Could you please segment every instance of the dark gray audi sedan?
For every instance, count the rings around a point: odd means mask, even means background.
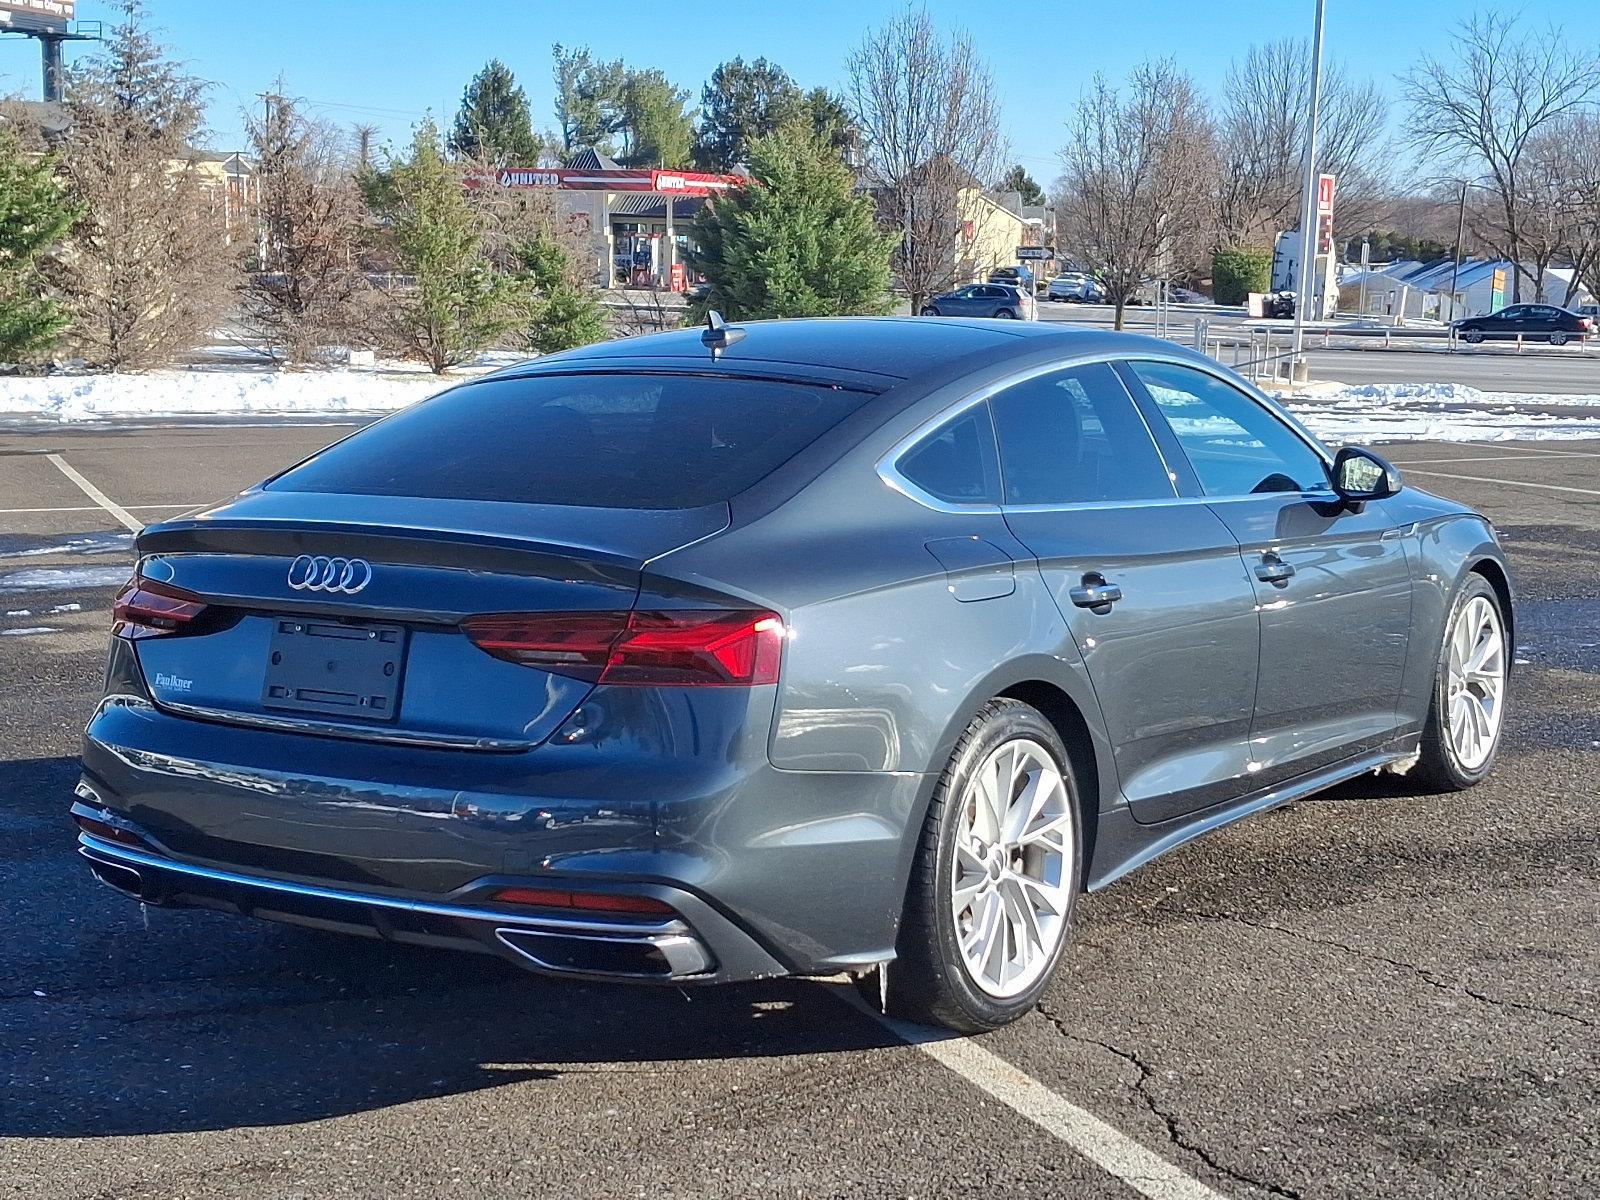
[[[105,695],[88,728],[76,804],[80,851],[100,880],[147,903],[203,907],[395,941],[490,951],[543,973],[680,983],[850,972],[894,1014],[968,1031],[997,1027],[1033,1005],[1063,957],[1076,899],[1205,832],[1368,771],[1410,771],[1435,789],[1467,787],[1490,771],[1504,724],[1514,614],[1506,562],[1488,521],[1463,506],[1402,485],[1397,470],[1366,450],[1329,451],[1271,401],[1216,363],[1161,340],[1020,323],[892,318],[791,321],[679,331],[550,356],[456,387],[360,431],[216,508],[143,531],[136,574],[117,598]]]

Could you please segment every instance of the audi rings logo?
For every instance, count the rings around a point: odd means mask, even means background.
[[[291,589],[353,595],[363,590],[372,579],[372,567],[365,560],[334,557],[301,555],[294,560],[288,572],[288,584]]]

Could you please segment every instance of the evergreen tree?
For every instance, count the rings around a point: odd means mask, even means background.
[[[1017,192],[1021,194],[1023,205],[1028,206],[1044,205],[1046,199],[1044,191],[1021,164],[1011,166],[998,184],[999,190],[1005,192]]]
[[[57,176],[54,157],[27,153],[18,137],[7,127],[0,124],[0,363],[16,363],[48,349],[68,323],[68,313],[46,293],[39,267],[41,258],[62,240],[78,216]]]
[[[785,70],[762,57],[748,64],[740,57],[717,66],[702,92],[701,120],[694,148],[695,164],[704,171],[725,172],[749,162],[752,142],[771,133],[803,113],[805,98]]]
[[[429,121],[417,129],[408,158],[392,162],[386,174],[385,210],[400,271],[415,278],[415,288],[398,296],[392,321],[404,347],[440,374],[494,344],[519,321],[527,301],[527,286],[522,279],[496,271],[484,251],[485,220],[468,198],[463,168],[444,159],[436,128]]]
[[[518,247],[518,258],[532,295],[528,310],[530,318],[529,346],[540,354],[549,354],[603,340],[607,333],[604,312],[591,288],[579,276],[569,253],[558,241],[543,234],[538,234]]]
[[[746,320],[762,318],[883,313],[888,307],[890,239],[878,231],[872,201],[856,193],[851,172],[828,143],[798,121],[754,142],[749,153],[753,185],[739,189],[706,206],[694,222],[689,264],[709,279],[709,293],[698,303],[699,315],[714,308],[730,319]]]
[[[805,94],[802,111],[814,134],[841,155],[847,155],[855,149],[859,141],[859,131],[847,105],[842,99],[820,86]]]
[[[203,84],[170,60],[145,27],[141,3],[129,0],[122,5],[124,16],[98,54],[73,73],[67,104],[71,125],[61,162],[70,197],[84,211],[73,236],[72,251],[56,264],[58,282],[73,313],[71,340],[80,354],[94,364],[117,369],[158,365],[200,342],[222,321],[233,298],[242,253],[250,236],[235,240],[224,222],[224,208],[201,181],[192,147],[202,131]]]
[[[694,133],[692,116],[684,109],[691,94],[673,86],[659,69],[628,72],[622,91],[617,126],[626,143],[620,162],[629,167],[682,167],[688,163]]]
[[[614,148],[611,137],[617,131],[627,73],[620,59],[609,62],[597,61],[587,47],[567,49],[558,43],[553,48],[557,116],[563,153],[569,154],[588,147],[610,155]]]
[[[516,82],[513,73],[497,58],[487,64],[466,87],[450,140],[450,149],[468,158],[497,165],[519,164],[535,165],[539,156],[539,141],[533,131],[525,92]]]

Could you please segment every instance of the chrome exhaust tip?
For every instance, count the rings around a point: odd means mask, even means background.
[[[139,900],[144,900],[143,882],[142,877],[137,870],[123,865],[104,862],[94,858],[86,856],[92,874],[101,883],[123,894]]]
[[[494,931],[498,941],[541,971],[636,980],[672,980],[705,974],[715,965],[707,949],[694,935],[684,932],[660,933],[641,936],[603,936],[563,931],[500,927]]]

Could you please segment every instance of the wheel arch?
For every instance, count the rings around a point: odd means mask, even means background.
[[[1086,886],[1093,859],[1103,790],[1100,767],[1090,726],[1078,704],[1060,687],[1044,680],[1035,679],[1017,683],[1000,692],[999,696],[1020,701],[1040,712],[1055,729],[1067,750],[1078,786],[1080,814],[1084,844],[1082,881]]]
[[[1508,652],[1506,665],[1508,679],[1515,659],[1515,616],[1513,594],[1509,575],[1503,565],[1494,558],[1485,555],[1471,562],[1467,573],[1481,575],[1494,590],[1499,600],[1506,629]]]

